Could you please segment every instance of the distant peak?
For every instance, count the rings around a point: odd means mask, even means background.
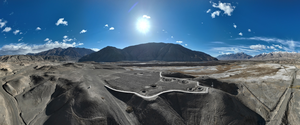
[[[297,52],[292,52],[278,51],[273,51],[275,52],[263,53],[261,55],[274,54],[297,54]]]
[[[252,58],[252,56],[247,54],[243,52],[239,52],[237,53],[225,53],[216,57],[219,59],[222,60],[243,60]]]
[[[111,46],[107,46],[104,48],[115,48],[117,47]]]

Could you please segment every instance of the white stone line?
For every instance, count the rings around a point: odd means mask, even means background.
[[[186,80],[190,82],[191,80],[184,79],[180,78],[176,78],[175,79],[179,80],[183,80],[181,81]],[[196,85],[199,86],[200,86],[199,82],[197,81]],[[162,72],[160,72],[160,76],[160,77],[164,77],[161,75]],[[195,81],[191,81],[193,82],[195,82]],[[168,78],[167,76],[166,78]],[[173,78],[173,79],[174,79],[174,78]]]
[[[207,87],[202,87],[206,90],[204,91],[199,92],[195,92],[180,90],[169,90],[163,91],[151,96],[145,96],[140,94],[136,92],[122,90],[118,90],[111,87],[107,85],[103,85],[106,87],[112,90],[119,92],[134,94],[142,98],[151,100],[155,99],[160,95],[164,93],[173,92],[181,92],[185,93],[198,94],[208,93],[208,89],[210,88]],[[161,75],[162,73],[161,71],[160,73],[160,77],[164,77]],[[181,80],[187,80],[185,79],[175,78]],[[200,82],[197,82],[197,86],[200,86],[199,83]]]
[[[118,90],[111,87],[107,85],[103,85],[106,87],[112,90],[119,92],[134,94],[142,98],[147,99],[151,99],[149,100],[155,99],[160,95],[164,93],[173,92],[177,92],[190,93],[195,94],[208,93],[208,87],[204,87],[205,89],[205,91],[197,92],[193,92],[181,90],[169,90],[163,91],[151,96],[145,96],[135,92],[130,91]]]

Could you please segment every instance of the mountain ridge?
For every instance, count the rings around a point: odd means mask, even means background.
[[[276,52],[265,53],[259,54],[257,55],[252,58],[254,60],[278,60],[287,59],[291,59],[300,58],[300,53],[292,52],[286,52],[278,51]]]
[[[217,61],[217,59],[205,53],[198,51],[194,51],[177,44],[167,43],[143,43],[145,44],[140,44],[126,47],[123,49],[119,49],[115,47],[109,46],[106,47],[97,52],[85,56],[78,60],[81,61],[87,61],[106,62],[127,61],[151,61],[155,60],[160,61]]]
[[[216,58],[220,60],[245,60],[253,58],[252,57],[252,56],[247,54],[243,52],[238,52],[240,53],[229,54],[225,54],[217,56]]]
[[[79,61],[77,60],[84,56],[92,53],[94,52],[96,52],[90,49],[85,48],[81,48],[69,47],[64,49],[60,47],[59,48],[55,48],[45,51],[43,51],[38,53],[32,54],[34,53],[29,53],[26,55],[35,55],[52,56],[64,56],[70,60],[75,61]]]

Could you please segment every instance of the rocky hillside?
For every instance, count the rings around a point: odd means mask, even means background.
[[[71,47],[64,49],[60,48],[56,48],[46,51],[45,51],[38,53],[34,54],[30,53],[26,55],[36,55],[53,56],[64,56],[69,59],[67,60],[79,61],[77,60],[84,56],[92,53],[96,51],[94,51],[89,49],[83,48],[78,48]]]
[[[67,57],[61,56],[42,56],[26,55],[7,55],[5,56],[1,56],[0,58],[0,62],[30,62],[47,61],[55,62],[62,61],[67,61],[68,59]]]
[[[265,53],[257,55],[252,58],[254,60],[281,60],[292,59],[296,59],[300,58],[300,53],[292,52],[272,52],[270,53]]]
[[[232,54],[225,54],[217,56],[216,58],[220,60],[242,60],[251,59],[252,57],[252,56],[242,52],[238,53]]]
[[[217,59],[205,53],[188,49],[182,46],[177,44],[163,43],[148,43],[144,44],[141,44],[133,46],[130,46],[123,49],[119,49],[114,47],[109,46],[104,48],[99,51],[83,57],[78,61],[88,61],[105,62],[126,61],[151,61],[155,60],[160,61],[216,61]]]

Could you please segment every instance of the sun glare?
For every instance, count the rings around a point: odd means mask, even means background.
[[[142,18],[144,19],[140,19],[137,24],[137,28],[140,32],[145,33],[149,31],[150,25],[148,21],[149,20]]]

